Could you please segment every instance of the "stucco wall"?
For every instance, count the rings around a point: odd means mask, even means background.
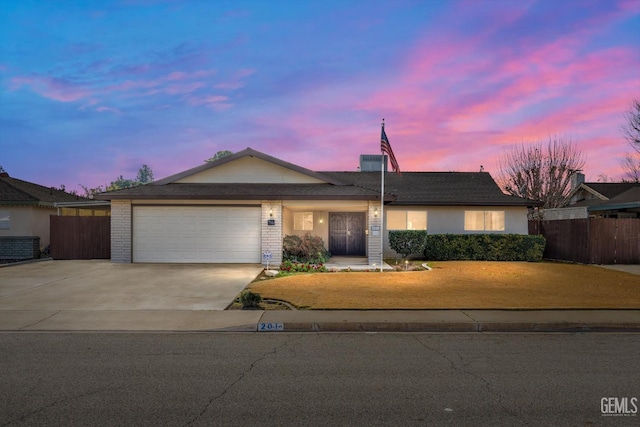
[[[226,164],[221,165],[181,179],[175,182],[182,183],[322,183],[323,181],[312,177],[257,158],[249,157],[245,157]]]
[[[429,207],[425,208],[417,207],[394,207],[385,207],[384,253],[386,257],[394,257],[398,255],[389,246],[388,232],[386,224],[386,212],[393,210],[410,210],[414,211],[427,210],[427,230],[428,234],[481,234],[485,233],[506,234],[528,234],[527,207],[466,206],[454,207]],[[464,230],[465,213],[466,210],[505,211],[505,231],[468,231]]]
[[[1,206],[0,210],[9,211],[10,217],[10,227],[8,230],[0,229],[0,236],[35,236],[40,237],[40,249],[44,248],[50,244],[50,224],[49,215],[55,215],[57,211],[55,208],[33,207],[17,207]]]

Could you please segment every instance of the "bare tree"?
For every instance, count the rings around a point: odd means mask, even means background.
[[[624,171],[623,181],[628,182],[640,182],[640,100],[634,98],[630,110],[626,112],[625,116],[627,123],[621,127],[622,134],[629,144],[635,151],[624,156],[620,161],[620,165]]]
[[[625,171],[622,181],[625,182],[629,182],[640,183],[640,153],[632,153],[626,155],[620,162],[620,164]]]
[[[100,185],[94,188],[90,188],[81,184],[78,185],[82,188],[84,192],[83,196],[87,198],[93,199],[95,195],[104,192],[105,190],[104,186]]]
[[[634,99],[630,110],[626,114],[627,123],[621,127],[622,132],[625,138],[634,149],[636,152],[640,153],[640,99]]]
[[[554,208],[566,206],[571,189],[571,176],[584,168],[586,159],[584,155],[571,140],[554,137],[549,137],[547,144],[540,142],[517,145],[504,152],[499,159],[499,174],[498,181],[503,190],[509,194],[543,202],[543,208]]]

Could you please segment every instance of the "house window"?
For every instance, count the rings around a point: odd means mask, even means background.
[[[10,212],[7,210],[0,210],[0,230],[6,230],[10,229]]]
[[[313,230],[313,212],[294,212],[294,230],[302,230],[309,231]]]
[[[467,231],[505,231],[505,211],[465,211],[465,218],[464,229]]]
[[[386,215],[387,217],[387,230],[427,230],[427,211],[409,211],[389,210]]]

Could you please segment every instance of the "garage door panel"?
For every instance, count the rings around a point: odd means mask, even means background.
[[[260,263],[260,243],[261,239],[260,222],[261,213],[259,208],[201,207],[137,206],[133,212],[133,262],[186,262],[211,263],[219,262]]]

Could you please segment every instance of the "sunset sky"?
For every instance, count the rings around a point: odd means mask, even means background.
[[[620,179],[619,159],[630,150],[620,131],[633,98],[640,98],[640,0],[480,0],[458,1],[359,0],[181,1],[128,0],[114,1],[58,1],[0,0],[0,164],[11,176],[49,186],[66,185],[67,189],[108,184],[120,175],[133,179],[143,162],[150,165],[158,179],[198,165],[221,150],[237,151],[249,147],[313,170],[356,170],[360,154],[379,154],[381,118],[402,171],[478,171],[481,164],[496,177],[498,155],[512,145],[556,136],[573,140],[587,156],[586,177],[593,182],[601,174]]]

